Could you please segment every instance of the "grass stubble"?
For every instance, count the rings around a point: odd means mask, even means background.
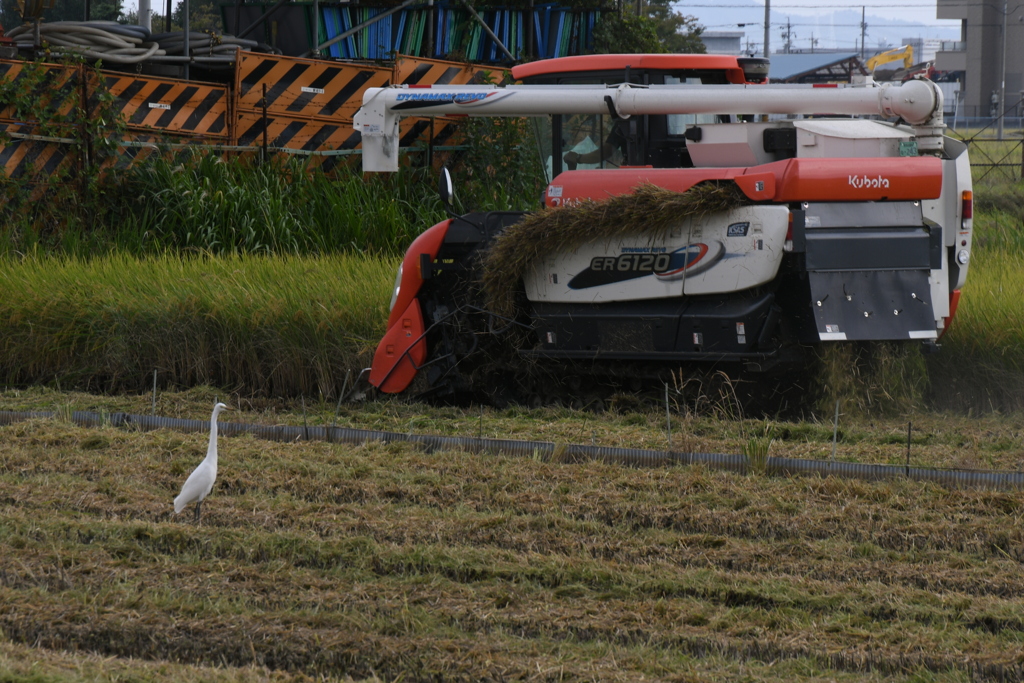
[[[244,437],[221,440],[221,476],[198,527],[172,514],[171,499],[205,450],[205,435],[79,428],[58,420],[40,419],[0,428],[0,548],[0,670],[15,680],[129,676],[142,681],[218,675],[223,680],[311,677],[400,680],[961,680],[1024,674],[1023,621],[1024,493],[948,490],[905,480],[876,483],[830,479],[741,476],[699,468],[631,469],[591,462],[568,464],[450,452],[426,454],[404,444],[352,446],[312,443],[277,444]],[[485,434],[557,440],[651,439],[662,414],[589,415],[561,409],[511,410],[484,414]],[[938,419],[919,428],[915,450],[946,454],[943,458],[986,458],[993,441],[1005,441],[999,463],[1019,459],[1020,424],[1011,417],[970,422]],[[479,413],[388,402],[343,410],[338,422],[354,426],[477,433]],[[897,439],[897,423],[844,424],[839,456],[885,459],[906,448]],[[762,423],[723,423],[691,417],[676,428],[696,445],[735,452]],[[3,393],[3,408],[22,409],[50,402],[142,412],[148,397],[92,397],[36,391]],[[772,455],[792,455],[808,448],[827,458],[831,426],[775,424]],[[199,390],[160,399],[181,416],[205,417],[211,396]],[[301,420],[303,415],[249,405],[234,421]],[[327,421],[329,409],[311,407],[305,419]]]

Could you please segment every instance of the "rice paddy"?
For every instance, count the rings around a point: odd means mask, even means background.
[[[105,391],[144,391],[152,387],[155,370],[159,387],[220,386],[238,395],[336,397],[348,378],[367,366],[384,327],[398,257],[339,253],[321,255],[174,253],[137,257],[117,252],[90,258],[38,255],[0,259],[0,283],[6,295],[0,300],[0,345],[5,351],[0,363],[0,383],[16,386],[38,384]],[[977,233],[969,278],[955,319],[938,354],[922,357],[914,347],[888,349],[860,374],[850,373],[852,349],[837,346],[826,350],[824,368],[833,367],[833,381],[820,405],[806,407],[828,415],[836,397],[845,402],[847,411],[896,414],[925,408],[975,413],[1024,409],[1024,297],[1024,251],[1020,215],[1008,213],[1014,202],[995,193],[975,219]]]
[[[0,306],[3,381],[9,384],[49,384],[105,391],[141,391],[157,385],[183,387],[206,384],[235,389],[244,394],[325,396],[339,394],[346,375],[363,367],[385,323],[395,265],[391,259],[341,254],[319,256],[177,256],[170,254],[140,258],[117,254],[91,259],[48,257],[0,260],[0,285],[6,293]]]
[[[248,436],[221,440],[221,475],[198,526],[173,514],[171,500],[205,451],[205,435],[78,428],[66,420],[72,409],[206,419],[215,398],[236,404],[230,421],[344,426],[395,431],[822,459],[833,454],[832,412],[808,412],[806,421],[720,419],[728,409],[697,415],[674,403],[667,415],[625,402],[602,416],[564,408],[456,409],[390,401],[338,405],[334,400],[349,371],[363,367],[382,330],[397,259],[385,241],[373,249],[328,250],[260,238],[249,247],[209,251],[99,252],[80,256],[8,255],[0,261],[1,410],[53,410],[57,416],[0,427],[0,681],[598,680],[901,681],[1021,680],[1024,676],[1023,491],[948,490],[931,484],[736,475],[693,467],[649,469],[417,450],[407,445],[260,442]],[[1024,454],[1020,213],[1011,189],[979,196],[974,257],[961,308],[938,356],[887,356],[866,384],[850,385],[835,436],[836,459],[902,465],[909,448],[914,466],[1020,470]],[[189,223],[218,212],[215,202],[190,204]]]
[[[450,452],[426,454],[405,445],[279,444],[242,437],[221,440],[221,476],[198,526],[172,513],[171,499],[205,451],[205,435],[77,428],[57,418],[0,427],[0,674],[7,680],[607,680],[799,680],[950,681],[1018,679],[1023,673],[1021,492],[960,491],[903,481],[881,483],[734,475],[698,468],[632,469],[593,463],[571,464]],[[338,423],[402,429],[471,431],[572,440],[656,439],[658,416],[630,413],[603,418],[564,409],[471,412],[385,402],[342,409]],[[996,453],[997,465],[1019,460],[1021,425],[1018,419],[957,420],[946,417],[918,427],[916,451],[966,460]],[[146,412],[149,396],[108,397],[34,390],[1,394],[2,408],[23,409],[55,404]],[[886,459],[897,423],[844,422],[839,455]],[[681,437],[708,449],[732,449],[760,425],[693,419],[676,425]],[[773,455],[810,449],[827,458],[830,425],[774,424]],[[327,421],[332,408],[245,404],[236,421]],[[158,395],[160,413],[205,419],[216,390]]]

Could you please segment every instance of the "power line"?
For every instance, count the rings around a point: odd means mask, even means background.
[[[875,23],[870,24],[874,27],[895,30],[907,28],[930,28],[954,30],[958,30],[960,26],[943,26],[928,24],[900,23],[891,24]],[[789,22],[792,27],[802,27],[825,28],[829,27],[840,28],[853,28],[860,29],[861,23],[833,23],[823,24],[816,22]],[[733,23],[707,25],[701,24],[706,28],[716,28],[735,27],[742,28],[741,24]],[[1001,27],[1001,23],[972,23],[969,28],[988,27]],[[787,22],[773,22],[770,26],[780,28],[787,26]],[[762,26],[761,22],[745,22],[746,27],[755,24]]]
[[[690,8],[707,8],[740,9],[760,10],[761,6],[746,4],[739,5],[727,4],[696,4],[685,2],[677,2],[674,7],[683,9]],[[773,9],[781,8],[790,9],[823,9],[837,11],[852,11],[852,7],[848,6],[828,5],[806,5],[772,4]],[[897,9],[930,8],[938,8],[934,2],[927,2],[923,3],[900,3]],[[894,9],[893,3],[871,4],[862,2],[857,5],[877,9]],[[943,3],[943,7],[971,7],[979,3],[964,2],[953,2]],[[994,3],[981,3],[988,4],[995,7]]]

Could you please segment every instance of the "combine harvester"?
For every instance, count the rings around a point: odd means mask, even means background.
[[[534,213],[492,212],[455,216],[425,230],[408,249],[396,280],[386,334],[376,350],[368,381],[385,393],[411,392],[428,398],[538,402],[635,390],[696,370],[725,370],[732,376],[777,377],[806,365],[808,349],[833,342],[903,340],[933,349],[954,315],[971,253],[972,189],[967,147],[944,135],[942,92],[927,79],[892,85],[813,86],[767,85],[767,60],[703,55],[598,55],[533,62],[512,69],[518,85],[499,87],[368,88],[353,124],[362,134],[364,171],[396,171],[398,125],[403,115],[537,116],[542,159],[549,175],[542,209]],[[452,183],[444,171],[442,195],[450,201]]]

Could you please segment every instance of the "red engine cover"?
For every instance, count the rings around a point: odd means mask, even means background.
[[[638,186],[648,183],[677,192],[684,192],[700,182],[711,180],[733,180],[752,201],[769,201],[783,203],[809,201],[860,201],[936,199],[940,196],[942,181],[942,161],[933,157],[903,157],[896,164],[892,158],[857,158],[791,159],[757,166],[733,168],[656,169],[648,168],[578,170],[565,172],[556,177],[547,188],[545,204],[552,207],[586,199],[601,200],[613,196],[631,193]]]

